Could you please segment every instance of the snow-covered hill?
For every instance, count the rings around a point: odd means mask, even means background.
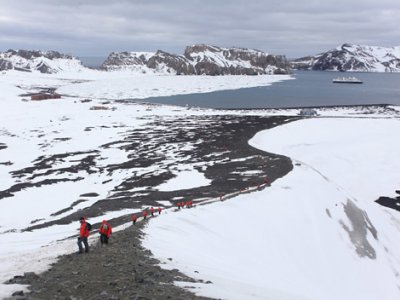
[[[56,51],[42,51],[20,50],[9,50],[5,52],[0,52],[0,71],[16,69],[15,70],[31,72],[32,71],[38,71],[42,73],[57,73],[61,71],[72,71],[79,72],[85,69],[80,60],[72,56],[63,54]]]
[[[241,48],[222,48],[214,46],[204,45],[195,45],[186,47],[184,55],[177,55],[165,52],[160,50],[154,53],[144,52],[112,52],[101,67],[106,70],[131,70],[135,72],[146,73],[160,73],[184,75],[248,75],[271,74],[285,74],[289,73],[289,66],[284,56],[273,55],[257,50]]]
[[[397,152],[399,141],[395,136],[400,128],[399,119],[316,118],[296,121],[257,133],[249,143],[257,148],[291,157],[294,161],[293,171],[260,192],[241,195],[234,199],[180,211],[176,215],[166,214],[148,224],[144,244],[161,262],[161,266],[167,269],[178,269],[199,281],[194,283],[179,283],[200,295],[219,299],[242,300],[274,299],[279,300],[299,299],[306,300],[399,299],[400,245],[399,212],[378,205],[375,201],[381,194],[395,195],[395,189],[399,187],[398,171],[400,167]]]
[[[305,57],[297,59],[291,62],[292,67],[298,69],[341,71],[368,72],[400,72],[400,46],[388,48],[375,46],[369,46],[346,44],[340,46],[327,52],[312,56]]]

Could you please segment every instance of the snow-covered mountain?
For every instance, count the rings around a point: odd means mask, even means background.
[[[322,70],[337,71],[375,72],[400,72],[400,46],[387,48],[384,47],[344,44],[334,49],[314,56],[310,56],[297,59],[291,62],[291,66],[296,69]]]
[[[206,45],[194,45],[186,47],[184,55],[178,55],[165,52],[160,50],[154,53],[144,52],[112,52],[102,66],[102,69],[109,70],[130,70],[143,73],[166,73],[182,75],[247,75],[270,74],[288,74],[290,70],[287,62],[285,56],[277,55],[273,55],[257,50],[242,48],[224,48]]]
[[[81,71],[84,67],[79,59],[72,56],[60,53],[56,51],[43,51],[21,50],[9,50],[5,52],[0,52],[0,71],[15,69],[21,71],[38,71],[42,73],[56,73],[62,71]]]

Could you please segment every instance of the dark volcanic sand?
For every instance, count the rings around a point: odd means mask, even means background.
[[[34,186],[53,183],[50,175],[63,173],[75,174],[80,171],[93,172],[108,172],[112,175],[113,170],[150,166],[156,164],[164,172],[155,172],[129,178],[114,188],[107,199],[100,199],[90,207],[54,221],[30,226],[27,230],[33,230],[56,224],[64,224],[75,222],[79,228],[78,220],[80,216],[95,217],[106,211],[119,210],[125,208],[140,208],[144,205],[153,206],[161,206],[156,200],[168,200],[173,203],[177,202],[176,197],[184,197],[185,200],[218,197],[222,194],[231,194],[247,187],[261,185],[266,174],[271,182],[287,174],[293,167],[291,161],[286,157],[260,151],[248,145],[248,140],[257,132],[299,119],[295,117],[230,116],[190,116],[183,118],[169,120],[165,118],[155,122],[145,131],[142,129],[127,131],[124,139],[103,145],[102,147],[118,147],[127,151],[129,160],[121,164],[102,167],[96,165],[97,160],[101,158],[97,150],[60,154],[49,157],[39,157],[31,166],[13,173],[21,179],[21,183],[0,192],[0,198],[11,197],[20,190],[32,186],[30,180],[36,178]],[[37,276],[32,274],[11,282],[25,282],[31,285],[31,294],[24,296],[15,296],[24,299],[202,299],[170,284],[182,274],[160,269],[156,260],[150,258],[150,253],[140,248],[138,237],[141,233],[135,228],[130,228],[122,232],[113,234],[111,245],[107,248],[95,247],[91,253],[81,255],[73,254],[61,257],[59,261],[52,266],[51,270]],[[193,148],[188,150],[183,147],[175,153],[181,164],[208,163],[197,169],[213,182],[209,186],[169,192],[162,192],[152,188],[166,181],[174,176],[171,171],[176,167],[176,163],[163,163],[168,160],[167,152],[159,152],[160,148],[187,142],[193,143]],[[71,168],[53,169],[54,162],[73,157],[78,154],[88,155]],[[78,202],[95,195],[95,187],[72,205],[59,212],[54,212],[54,216],[71,210]],[[109,220],[113,227],[130,221],[130,215]],[[259,174],[244,175],[239,172],[260,170]],[[146,195],[137,195],[137,187],[142,187]],[[96,232],[99,224],[94,224],[92,232]],[[77,177],[64,180],[81,180]],[[168,129],[160,129],[160,125]],[[36,170],[42,171],[37,175]]]
[[[30,166],[12,173],[20,182],[0,192],[0,199],[10,197],[21,191],[29,191],[30,188],[53,184],[64,181],[83,181],[82,173],[92,174],[97,172],[109,174],[111,181],[114,172],[124,169],[144,168],[152,166],[158,166],[151,172],[137,176],[136,171],[132,171],[132,176],[114,187],[107,198],[100,199],[91,206],[55,220],[38,224],[34,222],[25,230],[33,230],[57,224],[68,224],[77,220],[83,215],[89,218],[97,216],[106,211],[117,211],[127,208],[140,208],[144,205],[159,207],[158,200],[168,200],[174,203],[180,197],[193,199],[218,197],[222,194],[232,193],[244,188],[262,183],[265,175],[272,181],[287,174],[292,168],[291,160],[283,156],[267,153],[249,146],[247,141],[261,130],[271,128],[298,119],[298,117],[286,117],[234,116],[188,116],[184,118],[162,118],[144,128],[126,131],[124,139],[104,144],[101,148],[115,147],[127,152],[128,160],[122,163],[104,166],[100,164],[102,160],[101,151],[97,149],[86,151],[63,153],[50,156],[39,156]],[[194,164],[204,164],[195,168],[213,182],[208,186],[168,192],[163,192],[153,188],[174,177],[173,171],[177,169],[177,164]],[[73,200],[77,203],[88,200],[96,191],[96,185],[90,190],[81,197]],[[114,226],[130,221],[128,216],[112,220]],[[74,204],[59,211],[52,212],[53,217],[73,209]],[[69,167],[57,168],[57,163],[66,161],[75,162]],[[180,159],[179,163],[171,162],[168,154],[172,151]],[[259,174],[242,175],[239,172],[260,170]],[[190,144],[193,149],[177,146]],[[65,178],[60,178],[59,174],[65,174]],[[78,155],[85,158],[74,159]]]

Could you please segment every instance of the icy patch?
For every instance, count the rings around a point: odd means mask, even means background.
[[[189,189],[209,185],[212,181],[206,178],[205,178],[204,174],[190,167],[190,170],[183,170],[178,172],[175,177],[160,185],[156,188],[160,191],[172,191],[184,189]]]
[[[159,200],[161,201],[155,201],[161,205],[168,207],[174,205],[169,201]]]

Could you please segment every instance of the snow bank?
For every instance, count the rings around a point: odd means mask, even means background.
[[[270,75],[248,76],[233,75],[227,76],[177,76],[143,75],[130,75],[125,77],[121,77],[121,73],[110,72],[107,77],[83,83],[67,85],[58,90],[59,93],[82,97],[112,99],[142,99],[152,97],[177,95],[197,93],[204,93],[223,90],[230,90],[262,86],[267,86],[279,81],[291,79],[290,75]]]
[[[398,273],[400,269],[400,219],[398,213],[380,206],[372,201],[383,195],[392,195],[400,184],[398,173],[400,162],[397,153],[399,145],[397,134],[400,129],[399,119],[362,120],[358,119],[310,119],[287,124],[258,134],[249,143],[266,151],[287,155],[295,159],[295,168],[289,175],[275,182],[271,187],[256,193],[240,196],[231,200],[163,216],[148,224],[144,245],[168,268],[178,268],[191,277],[213,282],[212,284],[190,283],[196,293],[205,296],[228,299],[397,299],[400,295]]]

